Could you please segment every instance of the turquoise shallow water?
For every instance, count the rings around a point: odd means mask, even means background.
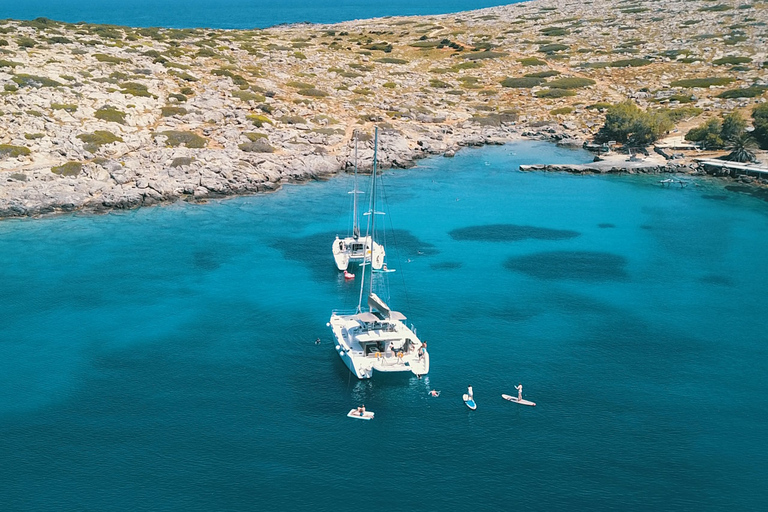
[[[396,227],[397,254],[390,243],[391,304],[407,314],[431,349],[432,367],[428,377],[387,376],[364,382],[354,381],[333,350],[327,321],[332,308],[355,306],[358,289],[338,276],[329,251],[333,235],[347,232],[349,177],[285,188],[276,194],[231,199],[204,205],[179,204],[99,216],[73,216],[0,222],[0,493],[5,510],[353,510],[364,506],[372,510],[757,510],[766,502],[768,417],[765,319],[761,309],[768,285],[768,205],[721,189],[717,182],[701,181],[684,189],[660,187],[657,177],[606,177],[517,172],[519,163],[586,161],[591,157],[538,142],[463,151],[455,158],[426,160],[417,169],[386,172],[387,222]],[[500,399],[520,381],[537,408],[523,408]],[[377,414],[372,422],[352,421],[343,415],[361,402]],[[470,413],[460,399],[468,383],[474,387],[479,410]],[[426,396],[432,387],[443,391],[439,399]]]
[[[106,2],[102,0],[26,0],[22,1],[0,0],[0,18],[31,19],[41,17],[75,23],[81,21],[142,27],[153,26],[180,28],[202,27],[217,28],[262,28],[283,23],[334,23],[349,20],[387,16],[406,16],[450,13],[520,2],[522,0],[446,0],[421,2],[398,0],[376,3],[359,0],[324,0],[309,2],[302,0],[149,0],[133,0],[129,2]]]

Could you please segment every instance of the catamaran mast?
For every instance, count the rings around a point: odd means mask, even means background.
[[[370,273],[369,294],[372,293],[373,269],[374,234],[375,222],[376,188],[376,178],[378,135],[378,128],[375,126],[373,165],[371,177],[371,183],[367,229],[365,242],[363,267],[357,312],[361,312],[362,299],[365,286],[366,267],[370,269]],[[370,241],[370,247],[367,246]]]
[[[360,233],[358,218],[358,200],[357,196],[359,192],[357,184],[358,184],[357,178],[358,164],[358,140],[357,133],[355,133],[355,147],[354,170],[354,188],[353,192],[354,196],[353,201],[353,237],[356,241],[359,237]]]

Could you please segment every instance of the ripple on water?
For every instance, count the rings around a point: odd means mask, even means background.
[[[616,254],[592,251],[552,251],[548,252],[540,252],[518,257],[509,258],[504,264],[507,269],[541,279],[552,280],[575,280],[596,282],[607,281],[621,281],[626,280],[628,276],[625,270],[626,258]]]
[[[520,241],[529,239],[546,240],[562,240],[574,238],[581,234],[571,230],[562,230],[533,226],[527,226],[511,224],[488,224],[490,225],[471,226],[455,229],[448,233],[454,240],[469,241],[482,241],[499,242]]]

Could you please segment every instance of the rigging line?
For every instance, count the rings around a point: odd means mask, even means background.
[[[402,261],[401,254],[397,240],[396,232],[394,228],[393,220],[390,208],[388,202],[388,197],[384,180],[381,180],[382,196],[386,206],[386,211],[391,213],[387,216],[389,217],[390,230],[392,238],[392,242],[395,247],[397,265],[397,269],[400,273],[400,279],[404,292],[407,311],[411,311],[410,298],[409,299],[408,289],[404,274],[404,268]],[[389,279],[387,275],[387,284],[389,284],[388,279]]]

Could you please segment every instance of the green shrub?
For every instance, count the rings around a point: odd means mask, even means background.
[[[399,65],[406,64],[409,62],[406,60],[397,58],[389,57],[382,57],[384,58],[375,59],[376,63],[377,62],[388,64],[395,64]]]
[[[463,58],[470,61],[474,61],[504,57],[508,54],[501,52],[496,52],[488,50],[463,55]]]
[[[707,88],[711,86],[718,86],[727,85],[734,81],[734,79],[729,77],[713,77],[707,78],[686,79],[674,81],[669,84],[673,87],[690,88]]]
[[[672,122],[676,123],[682,120],[698,116],[703,112],[703,109],[696,107],[691,106],[683,107],[663,110]]]
[[[548,54],[552,54],[558,52],[566,50],[569,48],[567,45],[556,43],[546,44],[539,47],[538,51],[542,53]]]
[[[504,87],[513,88],[531,88],[539,85],[545,82],[544,78],[528,77],[517,77],[513,78],[509,77],[501,81],[501,85]]]
[[[386,42],[379,42],[381,43],[376,43],[365,45],[362,48],[369,50],[377,51],[381,51],[386,53],[390,53],[394,47],[392,45]]]
[[[752,86],[744,88],[733,89],[725,91],[716,96],[719,98],[725,99],[744,98],[750,98],[760,96],[765,93],[768,87],[764,86]]]
[[[587,78],[575,77],[566,77],[557,79],[547,82],[547,86],[552,89],[575,89],[590,86],[595,84],[595,81]]]
[[[541,98],[558,98],[574,96],[577,94],[572,90],[560,89],[545,89],[536,92],[534,96]]]
[[[591,110],[605,110],[611,107],[612,105],[611,103],[603,102],[598,102],[587,106],[586,109]]]
[[[539,72],[532,73],[528,73],[524,75],[524,77],[537,78],[547,78],[559,75],[560,74],[558,71],[552,70],[548,70]]]
[[[544,61],[534,57],[529,57],[527,58],[518,59],[518,61],[524,66],[538,66],[544,65],[548,64]]]
[[[261,138],[254,141],[250,141],[245,143],[238,144],[239,149],[245,152],[268,153],[274,152],[274,148],[269,144],[268,139],[264,138]]]
[[[266,98],[264,95],[259,94],[246,90],[238,90],[232,92],[232,96],[237,98],[243,101],[247,101],[264,102]]]
[[[477,60],[469,60],[469,61],[458,63],[452,66],[451,66],[450,70],[456,72],[461,70],[481,68],[483,65],[483,63]]]
[[[104,121],[113,122],[121,124],[125,124],[126,113],[118,110],[114,107],[107,105],[98,109],[94,114],[96,118]]]
[[[429,86],[434,88],[441,89],[448,89],[452,88],[452,85],[446,82],[436,79],[430,79],[429,82]]]
[[[130,95],[138,97],[146,97],[157,98],[149,92],[146,85],[140,83],[134,82],[127,82],[120,85],[121,89],[120,92],[125,95]]]
[[[12,157],[25,156],[30,154],[30,150],[26,147],[22,146],[17,146],[5,144],[0,144],[0,158],[8,157]]]
[[[70,161],[60,166],[56,166],[51,168],[51,172],[63,176],[77,176],[81,172],[83,163],[75,161]]]
[[[172,93],[168,95],[169,100],[170,99],[174,99],[181,103],[186,102],[188,97],[183,94],[177,93]]]
[[[437,41],[418,41],[409,45],[409,46],[417,48],[436,48],[440,43]]]
[[[254,124],[257,128],[261,128],[265,124],[273,124],[273,121],[265,116],[258,114],[250,114],[245,117]]]
[[[732,9],[732,7],[728,5],[720,4],[712,6],[699,8],[699,11],[706,12],[722,12],[727,11]]]
[[[56,110],[63,110],[70,113],[77,111],[77,107],[78,108],[76,104],[68,104],[52,103],[51,105],[51,109]]]
[[[103,145],[115,142],[123,142],[122,138],[108,131],[102,130],[98,130],[90,134],[81,134],[76,137],[83,141],[86,150],[92,153],[98,150]]]
[[[267,134],[256,132],[246,132],[242,134],[249,140],[249,141],[254,142],[260,139],[264,139],[268,138]]]
[[[281,123],[288,124],[294,125],[297,124],[305,124],[308,122],[303,117],[299,116],[283,116],[279,119]]]
[[[98,61],[104,63],[118,64],[120,63],[131,62],[127,59],[123,59],[118,57],[99,53],[96,53],[92,56]]]
[[[396,84],[393,82],[386,82],[382,84],[382,87],[390,89],[392,89],[396,88]]]
[[[627,59],[614,61],[610,63],[610,67],[639,67],[648,65],[652,63],[650,60],[642,58],[636,58],[632,59]]]
[[[192,132],[172,130],[161,132],[158,134],[166,137],[166,147],[178,147],[183,145],[189,148],[202,148],[206,146],[207,140],[204,138]]]
[[[36,140],[45,137],[45,133],[25,133],[24,135],[25,139],[30,140]]]
[[[64,85],[49,78],[32,75],[22,74],[15,74],[12,79],[20,87],[31,87],[35,88],[48,87],[56,87]]]
[[[187,109],[182,107],[174,106],[165,106],[161,108],[161,113],[162,117],[182,116],[187,114]]]
[[[712,61],[712,64],[717,65],[730,65],[743,64],[752,62],[752,59],[748,57],[726,56]]]
[[[250,85],[246,79],[240,75],[236,74],[229,70],[224,68],[219,68],[211,71],[212,74],[218,76],[223,76],[228,77],[232,80],[234,84],[238,86],[242,89],[247,89]]]
[[[36,46],[37,42],[33,39],[29,37],[25,36],[19,36],[16,41],[20,48],[31,48]]]
[[[186,97],[191,96],[193,96],[195,93],[193,89],[189,87],[183,87],[180,89],[180,93],[185,96],[185,100],[186,102]]]
[[[298,94],[305,96],[314,97],[324,97],[328,95],[327,93],[321,90],[311,87],[313,88],[305,88],[298,90]]]
[[[573,112],[573,108],[571,107],[563,107],[555,109],[554,109],[550,111],[551,116],[552,115],[564,115]]]
[[[4,60],[0,59],[0,68],[11,67],[9,68],[14,68],[17,66],[21,65],[21,63],[13,61]]]
[[[561,27],[546,27],[539,30],[541,34],[547,37],[557,37],[566,35],[570,32],[566,29]]]

